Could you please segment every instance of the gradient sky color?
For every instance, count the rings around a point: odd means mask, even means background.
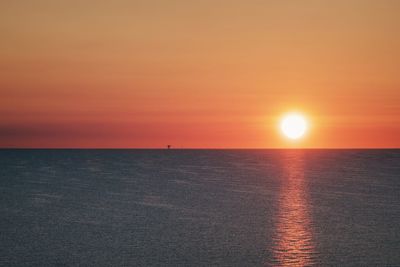
[[[273,148],[294,146],[278,132],[278,120],[285,112],[294,110],[306,113],[312,125],[309,135],[296,145],[309,148],[400,147],[400,1],[393,0],[283,1],[250,1],[222,0],[182,1],[173,0],[113,1],[65,1],[0,1],[0,147],[164,147],[168,144],[184,148]]]

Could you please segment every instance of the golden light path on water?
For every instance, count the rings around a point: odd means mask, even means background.
[[[316,251],[315,251],[312,228],[313,224],[310,212],[310,206],[308,200],[308,193],[306,180],[304,174],[304,160],[302,150],[294,150],[292,151],[283,151],[282,156],[284,174],[282,177],[281,189],[278,201],[278,211],[276,217],[273,245],[272,251],[273,255],[273,261],[267,265],[278,266],[311,266],[316,264],[315,259]]]

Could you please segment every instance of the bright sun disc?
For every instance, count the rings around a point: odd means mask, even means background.
[[[298,139],[304,136],[305,132],[307,131],[308,125],[306,120],[303,115],[293,113],[293,114],[286,115],[282,120],[280,126],[282,133],[287,137],[291,139]]]

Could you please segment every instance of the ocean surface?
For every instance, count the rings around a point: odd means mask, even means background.
[[[400,150],[0,150],[0,266],[314,266],[400,266]]]

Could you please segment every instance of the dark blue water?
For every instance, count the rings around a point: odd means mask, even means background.
[[[56,265],[79,266],[315,266],[400,266],[400,150],[0,150],[0,266],[52,266]]]

